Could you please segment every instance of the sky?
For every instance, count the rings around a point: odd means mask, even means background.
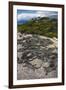
[[[51,16],[58,15],[58,13],[53,11],[47,11],[35,10],[19,10],[18,8],[17,13],[17,19],[18,23],[19,21],[23,21],[27,20],[25,21],[32,19],[33,18],[42,17],[46,17]]]

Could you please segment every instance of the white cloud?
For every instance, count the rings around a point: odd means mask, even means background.
[[[18,21],[23,20],[27,20],[38,17],[45,17],[54,15],[58,15],[57,14],[52,12],[53,13],[49,12],[37,11],[34,13],[24,13],[18,14],[17,19]]]
[[[18,20],[18,21],[22,19],[27,20],[32,19],[30,18],[41,17],[45,17],[46,15],[46,14],[39,12],[35,12],[37,13],[30,13],[32,14],[28,13],[24,13],[18,14],[17,18]]]

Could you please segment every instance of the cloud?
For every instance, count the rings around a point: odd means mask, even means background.
[[[29,13],[23,12],[19,14],[17,14],[17,19],[18,21],[23,20],[27,20],[38,17],[46,17],[54,15],[57,15],[57,13],[48,11],[37,11],[35,12]]]
[[[22,19],[24,20],[28,20],[36,17],[46,17],[46,14],[39,12],[35,12],[37,13],[22,13],[17,15],[17,19],[18,21]]]

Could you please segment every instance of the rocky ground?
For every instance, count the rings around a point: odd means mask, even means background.
[[[18,80],[25,79],[36,79],[49,78],[53,78],[57,77],[57,72],[58,70],[57,71],[58,65],[57,66],[58,62],[57,53],[58,53],[57,42],[58,42],[56,38],[49,38],[44,36],[38,35],[27,34],[23,33],[22,35],[19,31],[19,33],[17,33],[17,64],[18,62],[17,67],[17,78]]]

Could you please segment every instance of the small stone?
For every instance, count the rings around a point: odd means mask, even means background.
[[[45,67],[49,67],[50,63],[49,65],[49,62],[43,62],[42,66]]]
[[[30,53],[28,54],[27,55],[27,56],[31,56],[33,54]]]
[[[37,68],[41,67],[42,63],[42,60],[38,59],[34,59],[34,60],[29,62],[33,65],[35,65],[36,69]]]
[[[55,55],[51,55],[50,57],[51,59],[55,59],[57,57]]]

